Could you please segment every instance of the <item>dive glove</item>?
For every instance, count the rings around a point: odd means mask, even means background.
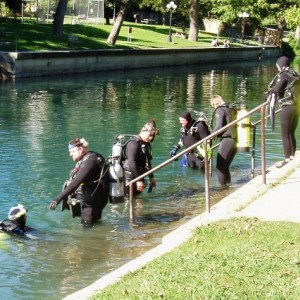
[[[178,146],[174,146],[172,150],[170,152],[170,158],[176,155],[178,150],[180,147]]]
[[[49,208],[48,206],[49,210],[55,210],[58,204],[56,201],[52,201],[49,206]]]

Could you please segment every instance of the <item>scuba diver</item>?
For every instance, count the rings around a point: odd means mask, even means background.
[[[55,210],[58,204],[62,201],[62,210],[66,209],[70,209],[73,217],[81,217],[81,224],[88,227],[92,226],[97,220],[101,219],[102,211],[108,202],[107,173],[108,168],[107,168],[105,160],[100,154],[88,150],[88,142],[83,138],[75,138],[69,142],[68,148],[70,156],[76,164],[74,169],[71,171],[69,179],[64,183],[63,190],[49,205],[49,210]]]
[[[193,119],[190,113],[186,111],[181,113],[179,117],[179,121],[181,125],[180,135],[180,139],[178,143],[173,148],[170,152],[170,158],[176,155],[178,150],[184,145],[186,149],[187,148],[193,145],[199,141],[210,135],[210,132],[207,124],[205,120],[207,118],[201,118],[197,120]],[[189,167],[202,169],[204,166],[204,153],[199,153],[198,149],[196,149],[186,154],[187,160],[187,164]],[[185,163],[182,163],[182,166],[185,166]]]
[[[123,166],[126,184],[132,180],[138,177],[152,168],[151,164],[152,156],[152,151],[151,144],[154,140],[155,136],[159,134],[159,130],[157,129],[154,121],[151,123],[146,123],[142,128],[139,135],[134,137],[127,142],[124,153],[124,157]],[[133,191],[134,195],[141,193],[145,189],[146,185],[145,179],[143,178],[135,183]],[[150,183],[149,190],[156,186],[156,181],[153,173],[149,175]],[[127,195],[129,191],[129,186],[126,191]]]
[[[296,149],[296,143],[295,132],[298,125],[299,118],[298,105],[294,87],[297,80],[299,80],[299,76],[290,66],[289,60],[286,56],[282,56],[275,62],[279,72],[269,84],[268,91],[265,95],[270,103],[272,123],[272,128],[274,131],[275,104],[278,103],[281,110],[280,114],[281,132],[281,136],[285,160],[277,163],[276,167],[281,167],[294,158]]]
[[[221,186],[225,186],[231,183],[231,175],[229,169],[230,165],[234,158],[237,152],[237,133],[236,126],[229,128],[217,136],[222,140],[218,149],[216,167],[218,180]],[[212,127],[214,132],[219,130],[234,120],[235,120],[235,109],[225,102],[220,95],[215,95],[211,100],[211,105],[214,109],[212,116],[211,123],[211,129]],[[213,123],[215,117],[216,119],[216,125],[213,129]]]
[[[26,215],[27,211],[23,205],[19,204],[16,206],[12,207],[9,211],[8,215],[8,219],[6,219],[2,221],[0,221],[0,232],[2,232],[10,234],[17,234],[26,235],[26,232],[33,230],[31,227],[26,226]],[[9,223],[6,222],[9,221]]]

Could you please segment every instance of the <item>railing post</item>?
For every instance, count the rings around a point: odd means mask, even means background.
[[[265,131],[266,131],[265,120],[265,110],[266,110],[265,106],[262,106],[261,109],[261,146],[262,164],[262,183],[265,184],[266,184],[266,143],[265,145],[266,140],[266,136]]]
[[[254,178],[255,161],[256,145],[256,125],[254,125],[253,128],[252,145],[251,162],[251,178]]]
[[[132,182],[129,186],[129,206],[130,222],[133,223],[134,221],[134,215],[133,200],[133,184]]]
[[[205,187],[206,205],[206,209],[207,213],[210,213],[210,164],[211,162],[209,160],[207,150],[207,141],[204,142],[205,158]]]

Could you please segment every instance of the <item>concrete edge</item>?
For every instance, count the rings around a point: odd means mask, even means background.
[[[79,300],[88,299],[108,286],[118,282],[122,277],[130,272],[136,271],[155,259],[177,247],[192,237],[194,231],[197,227],[221,220],[227,219],[234,216],[235,213],[256,200],[261,196],[268,192],[268,190],[279,184],[297,168],[300,166],[300,151],[296,152],[295,159],[288,164],[281,168],[276,168],[275,164],[267,169],[266,182],[266,186],[262,181],[262,176],[259,175],[243,186],[222,200],[212,207],[210,213],[205,212],[195,217],[162,238],[162,243],[154,248],[146,252],[139,257],[125,264],[119,268],[104,276],[92,284],[64,298],[64,300]]]

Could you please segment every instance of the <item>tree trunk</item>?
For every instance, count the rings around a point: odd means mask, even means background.
[[[197,41],[198,39],[199,23],[198,16],[199,4],[199,0],[191,0],[190,3],[191,5],[189,11],[190,27],[188,39],[190,41]]]
[[[280,19],[278,23],[278,45],[281,49],[282,48],[282,44],[283,36],[285,22],[284,19]]]
[[[54,36],[59,37],[63,35],[63,27],[64,19],[66,11],[68,0],[59,0],[56,10],[55,14],[53,14],[54,21],[53,22],[53,30]]]
[[[127,1],[123,1],[123,2],[118,13],[116,17],[115,22],[108,38],[107,41],[108,44],[115,45],[116,41],[118,37],[128,9],[130,1],[128,0]]]

